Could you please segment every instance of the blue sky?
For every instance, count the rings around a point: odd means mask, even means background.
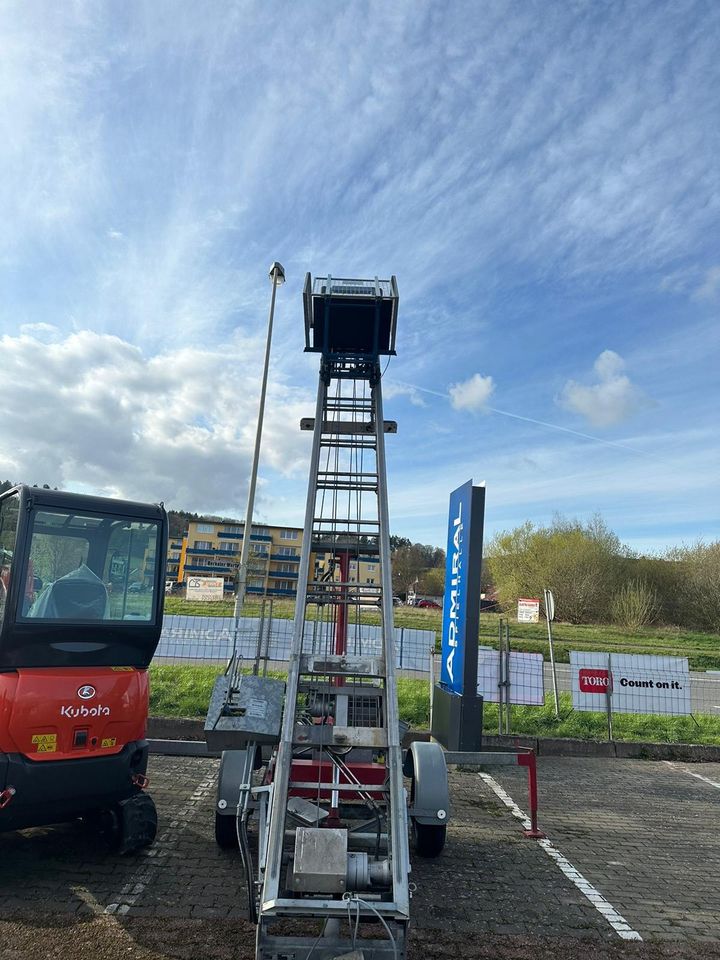
[[[487,483],[487,533],[559,514],[586,519],[598,511],[626,543],[641,551],[720,536],[718,420],[720,323],[720,5],[711,1],[410,3],[75,3],[6,3],[0,10],[3,56],[0,62],[0,300],[5,416],[0,431],[0,477],[156,500],[193,510],[243,515],[252,448],[272,260],[283,262],[289,282],[280,290],[256,517],[274,523],[302,524],[310,440],[298,430],[299,417],[312,414],[318,357],[303,355],[301,288],[305,272],[351,276],[397,275],[400,292],[398,351],[384,378],[386,415],[399,421],[399,434],[388,439],[392,529],[415,540],[443,545],[449,491],[469,478]]]

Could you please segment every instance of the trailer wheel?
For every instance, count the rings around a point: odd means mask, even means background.
[[[222,849],[238,849],[238,842],[236,824],[236,817],[233,815],[222,815],[216,811],[215,816],[215,837],[217,845]]]
[[[413,820],[413,829],[415,850],[419,856],[429,858],[434,858],[440,855],[444,847],[446,840],[446,825],[425,824],[419,823]]]
[[[119,803],[114,810],[117,819],[116,842],[116,851],[121,854],[129,854],[151,845],[155,838],[157,831],[157,811],[153,800],[148,794],[140,793]]]

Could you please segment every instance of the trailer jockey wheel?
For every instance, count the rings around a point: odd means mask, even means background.
[[[148,794],[139,793],[101,812],[91,819],[100,824],[101,831],[112,851],[122,855],[134,853],[152,844],[157,832],[157,812],[154,802]]]

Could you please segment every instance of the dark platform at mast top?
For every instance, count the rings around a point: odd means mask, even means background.
[[[313,280],[309,272],[306,276],[303,296],[305,325],[306,351],[319,352],[330,358],[376,358],[381,355],[395,355],[395,342],[398,302],[398,291],[395,275],[388,280],[317,277]]]

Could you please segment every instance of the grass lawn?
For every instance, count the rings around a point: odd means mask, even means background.
[[[150,667],[151,681],[150,713],[155,716],[204,717],[215,678],[221,669],[214,666],[154,665]],[[512,730],[514,734],[544,737],[569,737],[587,740],[607,740],[605,713],[582,713],[573,711],[570,694],[560,694],[560,720],[555,719],[551,694],[547,694],[545,707],[512,707]],[[672,717],[626,714],[618,714],[612,719],[615,740],[710,744],[720,744],[720,717],[701,716],[696,721],[691,717]],[[428,681],[402,678],[397,682],[400,717],[417,729],[427,729],[429,724],[429,688]],[[497,706],[487,703],[484,710],[484,728],[487,733],[497,733]]]
[[[575,625],[556,623],[553,629],[557,662],[568,662],[571,649],[617,653],[634,653],[688,657],[692,670],[720,669],[720,636],[686,630],[670,626],[641,628],[633,632],[610,625]],[[546,624],[518,624],[511,619],[511,645],[515,650],[548,654]],[[439,650],[441,631],[441,611],[398,606],[394,611],[395,626],[435,631]],[[167,597],[165,603],[165,611],[170,614],[205,616],[233,616],[233,603],[228,601],[202,603]],[[499,614],[483,612],[480,618],[479,643],[497,647]],[[273,603],[273,616],[282,619],[294,618],[294,601],[276,599]],[[380,612],[375,610],[362,610],[361,622],[380,625]],[[261,601],[253,599],[246,602],[245,613],[250,616],[259,614]]]

